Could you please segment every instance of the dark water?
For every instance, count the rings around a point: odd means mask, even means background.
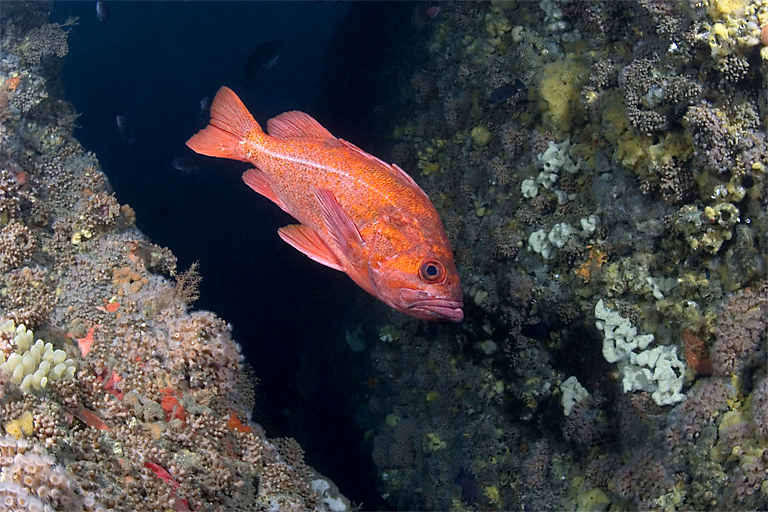
[[[351,352],[344,342],[346,307],[351,300],[374,302],[342,275],[311,262],[278,239],[276,228],[293,222],[290,217],[243,185],[239,175],[248,165],[196,156],[183,143],[205,124],[199,102],[225,84],[235,90],[261,123],[286,110],[306,110],[336,134],[360,144],[379,138],[370,122],[377,80],[361,77],[368,71],[348,68],[348,59],[364,59],[375,70],[376,58],[392,58],[386,51],[377,51],[393,34],[368,27],[364,33],[347,30],[346,37],[365,36],[368,50],[351,49],[348,57],[337,53],[346,44],[337,37],[331,60],[337,69],[325,69],[332,36],[351,6],[327,2],[109,2],[110,20],[105,26],[98,21],[94,2],[56,2],[51,19],[62,22],[70,16],[80,16],[79,24],[69,33],[69,52],[63,67],[64,94],[80,115],[75,135],[87,150],[95,152],[121,203],[128,203],[137,211],[138,227],[156,243],[173,249],[182,270],[198,260],[203,279],[197,308],[210,309],[234,325],[234,333],[260,381],[255,419],[263,423],[271,436],[294,436],[305,447],[307,462],[333,479],[350,499],[376,507],[375,474],[363,444],[363,431],[354,423],[355,398],[365,365],[365,357]],[[244,85],[244,65],[257,44],[274,39],[282,41],[279,58],[251,89]],[[177,157],[192,157],[201,170],[185,174],[170,164]],[[115,119],[119,114],[129,119],[133,141],[130,147],[117,130]]]

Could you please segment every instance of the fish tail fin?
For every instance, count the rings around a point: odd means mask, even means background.
[[[221,87],[217,93],[211,105],[210,112],[210,121],[207,127],[196,134],[187,141],[186,145],[196,153],[208,156],[248,161],[249,159],[243,150],[242,143],[256,134],[264,134],[262,129],[236,94],[227,87]]]

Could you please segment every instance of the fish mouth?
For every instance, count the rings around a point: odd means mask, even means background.
[[[416,317],[429,320],[449,320],[455,322],[460,322],[464,319],[464,314],[462,310],[463,302],[436,298],[418,300],[408,305],[409,314]]]

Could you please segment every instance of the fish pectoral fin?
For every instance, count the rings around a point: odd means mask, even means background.
[[[360,251],[354,250],[363,246],[364,242],[353,220],[350,216],[340,205],[334,195],[330,190],[323,188],[317,188],[314,192],[319,204],[322,216],[325,222],[326,228],[336,243],[338,247],[350,261],[355,260]]]
[[[288,212],[284,203],[275,193],[273,189],[266,173],[260,169],[254,168],[243,173],[242,178],[245,183],[256,192],[270,200],[279,206],[283,211]]]
[[[336,270],[343,271],[344,270],[337,258],[313,229],[303,225],[289,225],[278,229],[278,233],[281,239],[311,259],[319,263]]]
[[[290,111],[279,115],[269,120],[267,124],[267,131],[270,136],[281,139],[307,138],[320,139],[336,139],[333,135],[311,116],[303,112],[297,111]]]

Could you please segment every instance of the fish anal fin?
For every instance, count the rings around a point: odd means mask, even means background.
[[[335,197],[332,191],[324,188],[317,188],[315,192],[327,230],[343,253],[352,261],[355,257],[355,249],[365,244],[353,220],[350,216],[341,206]]]
[[[313,229],[303,225],[289,225],[279,229],[278,233],[281,239],[311,259],[319,263],[339,271],[345,271],[336,257]]]
[[[290,111],[279,115],[269,120],[267,124],[267,131],[270,136],[280,139],[308,138],[319,139],[336,139],[333,135],[311,116],[303,112],[297,111]]]
[[[266,173],[260,169],[252,168],[245,172],[242,176],[243,181],[254,191],[270,200],[279,206],[284,211],[288,212],[284,203],[275,193],[273,189]]]

